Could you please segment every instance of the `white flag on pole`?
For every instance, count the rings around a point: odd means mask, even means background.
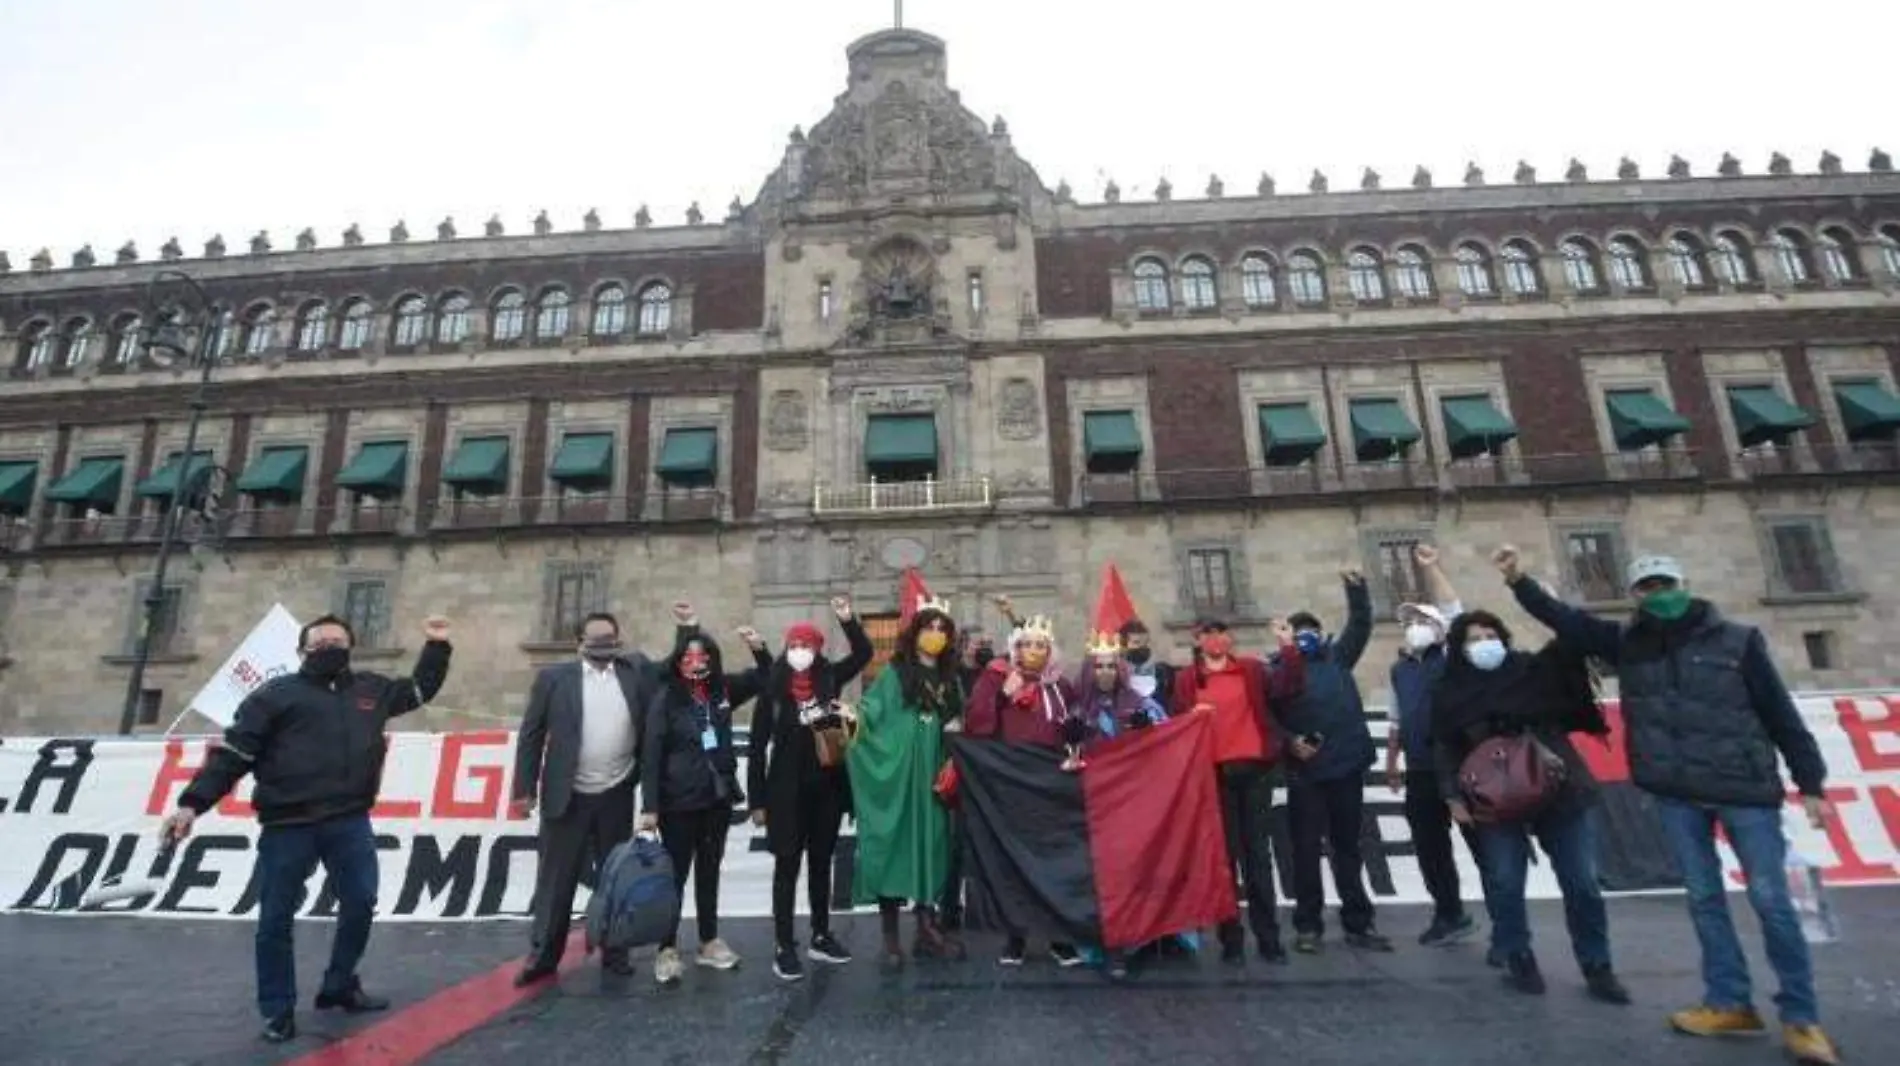
[[[266,681],[300,668],[297,653],[300,625],[282,604],[276,604],[266,615],[187,707],[224,728],[231,724],[242,701],[254,690]]]

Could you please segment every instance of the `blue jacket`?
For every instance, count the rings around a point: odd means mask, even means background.
[[[1315,654],[1306,657],[1304,690],[1283,705],[1281,720],[1288,732],[1296,737],[1314,732],[1324,736],[1318,753],[1310,760],[1286,759],[1289,778],[1326,781],[1363,774],[1376,762],[1376,753],[1360,693],[1352,673],[1366,649],[1372,628],[1372,608],[1369,588],[1361,583],[1346,585],[1348,619],[1344,628]]]
[[[1434,757],[1431,727],[1431,690],[1445,669],[1446,655],[1443,645],[1433,645],[1420,654],[1401,656],[1391,667],[1390,678],[1402,748],[1407,770],[1430,771]]]

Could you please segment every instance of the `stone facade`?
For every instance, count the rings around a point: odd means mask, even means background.
[[[1389,608],[1412,591],[1409,545],[1438,542],[1468,603],[1503,605],[1484,555],[1512,540],[1565,595],[1618,610],[1620,566],[1637,551],[1681,555],[1698,590],[1764,630],[1796,684],[1836,688],[1893,684],[1900,465],[1893,436],[1845,405],[1851,389],[1894,392],[1900,353],[1900,180],[1878,155],[1867,172],[1390,189],[1086,204],[1046,187],[998,120],[973,115],[949,86],[943,42],[900,29],[852,43],[847,88],[819,123],[789,135],[781,164],[722,224],[601,228],[367,243],[354,228],[341,247],[165,259],[200,283],[202,299],[130,261],[0,275],[0,494],[0,731],[108,731],[117,726],[139,611],[167,510],[141,483],[183,447],[195,375],[145,366],[141,328],[178,305],[217,359],[196,447],[214,456],[215,505],[181,520],[160,645],[152,650],[142,728],[161,729],[272,602],[303,618],[333,610],[354,620],[368,666],[402,668],[429,613],[457,621],[458,664],[425,729],[513,720],[536,666],[570,654],[569,625],[588,609],[616,610],[636,644],[657,649],[673,599],[690,598],[719,632],[750,622],[772,635],[842,591],[872,614],[894,614],[898,575],[914,565],[966,622],[997,626],[991,596],[1058,617],[1073,654],[1106,563],[1118,564],[1140,608],[1179,655],[1194,616],[1221,613],[1257,643],[1270,616],[1303,607],[1338,622],[1342,566],[1373,574],[1383,622],[1359,680],[1376,694],[1398,637]],[[366,447],[402,444],[400,471],[375,493],[337,483]],[[1688,425],[1635,440],[1610,401],[1640,391]],[[60,503],[47,492],[89,460],[121,463],[116,491]],[[1735,397],[1766,389],[1811,420],[1763,434]],[[245,490],[242,476],[288,448],[306,457],[298,485]],[[1302,411],[1320,438],[1290,451],[1262,411]],[[472,441],[501,457],[478,492],[455,464]],[[573,440],[593,440],[595,469],[583,483],[555,468]],[[1455,413],[1477,405],[1510,427],[1476,439]],[[878,434],[901,421],[914,454],[893,465]],[[1374,408],[1409,428],[1395,447],[1366,428]],[[1105,463],[1091,426],[1122,432],[1120,462]]]

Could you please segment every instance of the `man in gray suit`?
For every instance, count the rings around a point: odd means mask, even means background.
[[[624,650],[617,620],[609,613],[589,614],[577,631],[578,660],[541,669],[533,685],[518,738],[511,812],[525,818],[539,804],[541,817],[531,953],[515,984],[522,987],[555,975],[568,939],[575,893],[584,871],[633,834],[634,801],[645,712],[657,688],[662,667],[641,653]],[[680,641],[698,630],[690,604],[673,605]],[[603,954],[602,967],[618,975],[632,973],[625,952]]]

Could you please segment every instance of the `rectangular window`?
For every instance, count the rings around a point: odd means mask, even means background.
[[[1783,595],[1825,595],[1840,592],[1836,562],[1827,530],[1820,521],[1813,519],[1783,519],[1767,522],[1767,534],[1773,570],[1773,591]]]
[[[545,636],[550,642],[563,643],[574,640],[583,620],[588,614],[605,610],[605,573],[599,565],[584,563],[562,563],[551,566],[547,584],[547,630]]]
[[[1427,602],[1426,582],[1413,553],[1425,537],[1416,533],[1376,534],[1369,539],[1367,554],[1371,561],[1369,577],[1375,597],[1385,613],[1403,603]]]
[[[387,580],[367,578],[347,581],[343,590],[340,614],[349,625],[354,635],[355,645],[360,648],[377,649],[388,646],[389,590]]]
[[[819,281],[818,300],[818,317],[821,322],[829,322],[833,314],[833,291],[831,281],[827,279]]]
[[[184,590],[182,586],[171,585],[166,588],[157,615],[153,618],[149,638],[149,653],[155,657],[176,654],[179,650],[184,602]],[[152,588],[150,580],[141,580],[136,590],[130,634],[127,643],[127,654],[136,653],[138,636],[146,624],[148,607],[147,600]]]
[[[1187,583],[1187,597],[1191,610],[1197,614],[1224,615],[1233,611],[1236,600],[1230,552],[1226,549],[1192,549],[1186,553]]]
[[[136,708],[136,724],[140,726],[151,726],[159,723],[163,699],[163,691],[159,689],[141,689]]]
[[[1809,670],[1821,671],[1834,669],[1833,640],[1833,633],[1826,631],[1812,631],[1801,634]]]
[[[973,317],[981,317],[985,309],[982,273],[973,269],[967,276],[967,287],[969,308]]]
[[[1622,583],[1623,563],[1619,536],[1612,530],[1592,529],[1566,531],[1563,535],[1563,550],[1569,583],[1585,603],[1612,603],[1622,599]]]

